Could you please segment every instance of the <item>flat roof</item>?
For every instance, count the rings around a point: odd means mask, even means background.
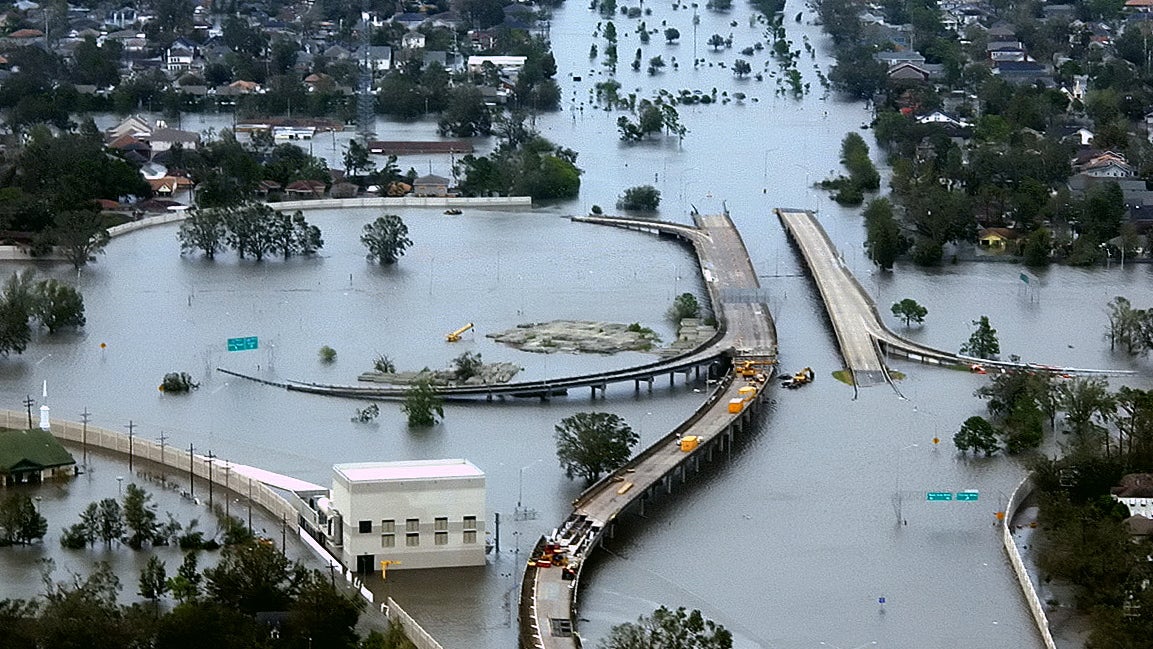
[[[440,460],[427,460],[351,463],[334,465],[334,470],[351,482],[391,481],[465,477],[483,477],[485,473],[466,459],[442,459]]]

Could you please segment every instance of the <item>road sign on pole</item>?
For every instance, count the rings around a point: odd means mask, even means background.
[[[227,339],[227,348],[229,352],[234,352],[252,350],[258,349],[258,337],[253,336],[251,337],[245,337],[231,338]]]
[[[978,501],[979,497],[979,492],[976,490],[967,490],[963,491],[960,491],[955,494],[957,501]]]
[[[952,492],[927,492],[926,499],[928,501],[950,501],[954,498]]]

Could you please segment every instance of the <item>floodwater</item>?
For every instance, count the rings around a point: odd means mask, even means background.
[[[691,205],[706,213],[729,207],[767,290],[780,338],[782,370],[814,367],[818,380],[803,390],[783,392],[740,447],[640,516],[628,516],[581,583],[580,630],[590,647],[614,625],[666,605],[700,609],[735,632],[737,646],[800,649],[822,647],[947,648],[1036,647],[1040,644],[1001,549],[993,515],[1024,473],[1015,460],[960,458],[949,441],[963,420],[984,410],[973,394],[983,377],[893,361],[907,376],[898,386],[855,391],[830,377],[842,365],[821,304],[771,210],[776,206],[816,208],[834,243],[882,308],[908,296],[929,307],[927,322],[909,335],[945,349],[957,349],[979,315],[989,315],[1007,354],[1043,363],[1148,370],[1148,363],[1111,355],[1104,337],[1106,301],[1127,294],[1140,307],[1151,266],[1047,270],[1026,288],[1013,264],[965,263],[928,271],[904,266],[885,276],[872,272],[861,250],[860,211],[840,208],[809,186],[837,168],[840,139],[870,119],[863,106],[822,97],[812,64],[827,65],[822,37],[806,9],[804,22],[786,24],[797,50],[805,34],[819,51],[798,64],[813,92],[800,101],[774,96],[775,80],[736,79],[726,67],[761,34],[745,6],[723,15],[701,10],[696,54],[712,63],[694,70],[691,12],[660,6],[645,20],[655,29],[663,18],[682,32],[681,44],[669,46],[656,34],[644,53],[681,64],[654,76],[628,69],[637,41],[632,22],[618,17],[621,84],[646,96],[658,87],[745,92],[746,102],[681,108],[688,136],[628,145],[619,142],[613,114],[589,105],[588,92],[601,77],[587,55],[599,17],[572,1],[555,14],[550,33],[558,60],[566,110],[535,120],[546,137],[579,151],[583,177],[580,199],[523,213],[403,211],[415,245],[394,269],[367,265],[357,237],[375,211],[311,212],[307,218],[323,229],[326,246],[319,258],[242,262],[227,253],[214,262],[180,255],[174,227],[159,227],[120,238],[78,278],[88,304],[88,327],[77,335],[37,339],[26,353],[0,362],[0,402],[12,409],[48,379],[53,416],[74,419],[87,407],[97,425],[120,429],[133,419],[138,435],[186,446],[323,484],[330,483],[330,464],[349,461],[467,457],[487,473],[489,512],[501,514],[500,549],[482,569],[392,573],[376,590],[394,597],[448,647],[508,648],[516,643],[516,592],[525,549],[563,520],[582,485],[566,480],[555,461],[552,426],[571,413],[596,409],[620,414],[650,443],[682,421],[702,400],[705,385],[659,382],[651,395],[621,384],[593,403],[582,390],[546,403],[530,400],[447,405],[445,422],[429,430],[408,431],[397,406],[385,406],[374,425],[352,424],[355,401],[289,393],[216,374],[217,365],[271,377],[350,383],[382,353],[402,368],[443,367],[464,350],[523,365],[526,380],[617,367],[652,358],[638,353],[609,356],[534,355],[499,346],[483,336],[519,323],[564,318],[638,322],[672,338],[663,314],[677,293],[705,294],[694,261],[684,247],[651,236],[570,222],[562,217],[612,205],[625,187],[652,182],[663,194],[661,218],[685,222]],[[163,396],[155,387],[168,371],[189,371],[202,385],[188,396]],[[979,502],[924,502],[925,491],[980,490]],[[431,123],[378,127],[415,139],[432,137]],[[704,44],[710,34],[733,32],[735,49],[713,54]],[[226,337],[259,336],[258,351],[227,353]],[[478,326],[459,344],[447,344],[442,336],[470,321]],[[316,358],[322,344],[337,349],[337,363],[325,367]],[[518,501],[537,514],[527,521],[512,517]],[[68,276],[67,268],[44,266],[44,275]]]

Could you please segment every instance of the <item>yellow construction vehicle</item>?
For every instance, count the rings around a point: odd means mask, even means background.
[[[734,365],[734,369],[736,376],[748,380],[753,380],[766,374],[766,368],[776,363],[776,360],[762,359],[756,360],[752,359],[740,360]]]
[[[802,370],[792,375],[785,376],[782,380],[782,386],[791,389],[795,389],[812,382],[814,378],[814,374],[811,368],[807,367]]]
[[[451,342],[458,342],[463,334],[474,327],[474,323],[469,323],[464,326],[450,333],[446,334],[446,341]]]

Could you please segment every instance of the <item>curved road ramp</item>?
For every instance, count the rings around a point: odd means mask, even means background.
[[[852,373],[854,384],[860,387],[892,382],[884,357],[886,353],[925,363],[985,369],[1044,371],[1063,375],[1086,374],[1133,374],[1123,370],[1097,370],[978,359],[932,348],[904,338],[892,332],[884,325],[874,302],[845,265],[825,231],[811,211],[778,207],[775,212],[802,255],[824,303],[846,366]]]

